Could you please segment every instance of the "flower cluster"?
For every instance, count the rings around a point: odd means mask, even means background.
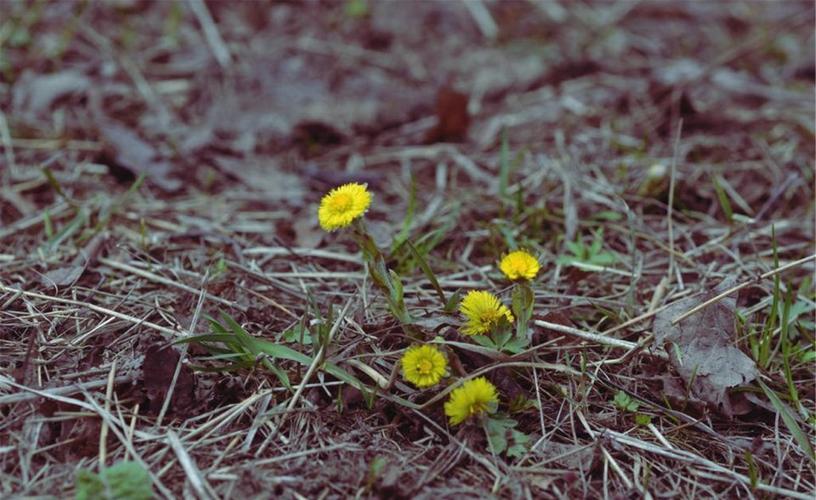
[[[516,318],[509,308],[494,294],[485,290],[472,290],[460,301],[459,310],[466,320],[461,329],[462,333],[469,336],[489,336],[498,331],[505,332],[517,319],[521,325],[532,312],[532,291],[528,284],[537,276],[541,266],[534,256],[523,250],[515,250],[503,256],[497,266],[510,281],[519,282],[515,286],[526,291],[530,308],[519,308],[520,317]],[[365,184],[349,183],[333,189],[322,198],[318,210],[318,222],[323,229],[330,232],[346,227],[362,217],[371,205],[372,197]],[[444,411],[451,425],[458,425],[473,417],[479,417],[496,412],[499,404],[499,396],[496,388],[485,376],[466,380],[453,390],[444,406]],[[437,344],[413,343],[404,351],[400,360],[401,373],[404,379],[419,389],[426,389],[438,385],[449,375],[447,354]],[[354,232],[367,260],[368,270],[375,284],[380,284],[396,318],[405,324],[412,322],[402,303],[402,287],[396,274],[387,270],[381,253],[366,232],[365,224],[355,226]],[[513,295],[514,312],[517,307],[517,296]]]

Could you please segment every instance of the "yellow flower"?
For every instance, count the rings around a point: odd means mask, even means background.
[[[354,220],[362,215],[369,207],[372,198],[365,184],[351,183],[334,188],[322,198],[318,212],[319,225],[326,231],[331,231],[348,226]]]
[[[489,333],[503,315],[511,324],[514,319],[512,314],[508,308],[500,302],[498,298],[490,292],[484,291],[470,291],[461,302],[460,307],[460,311],[467,317],[467,322],[462,330],[462,332],[468,335],[479,335]]]
[[[445,414],[449,417],[451,425],[457,425],[473,415],[480,415],[486,412],[492,413],[496,411],[498,404],[498,397],[496,387],[484,377],[479,377],[466,382],[460,387],[454,390],[449,399],[444,406]]]
[[[541,268],[537,259],[529,253],[522,250],[517,250],[505,255],[502,259],[499,265],[500,270],[511,280],[517,280],[522,279],[533,280]]]
[[[431,345],[414,345],[407,349],[401,359],[402,370],[404,378],[419,388],[426,388],[437,384],[446,373],[447,369],[447,360],[440,350]]]

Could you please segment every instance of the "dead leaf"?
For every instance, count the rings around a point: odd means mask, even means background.
[[[110,120],[102,119],[99,124],[99,129],[103,138],[113,153],[114,159],[118,165],[137,175],[144,174],[153,182],[162,189],[169,192],[178,190],[181,186],[181,181],[169,177],[173,165],[161,158],[155,148],[131,130]]]
[[[435,108],[437,123],[435,127],[429,130],[426,136],[426,143],[463,141],[466,137],[470,121],[468,110],[468,96],[451,88],[442,87],[437,94]]]
[[[80,278],[84,271],[85,266],[81,265],[69,265],[71,266],[62,267],[49,271],[42,275],[41,280],[44,285],[47,286],[67,287],[72,285]]]
[[[98,234],[87,243],[77,254],[72,260],[70,265],[52,270],[42,275],[41,280],[45,286],[70,287],[81,277],[88,265],[94,262],[103,244],[107,238],[108,234],[105,232]]]
[[[300,216],[296,217],[293,223],[293,228],[295,235],[295,242],[299,247],[306,248],[317,248],[323,238],[325,233],[316,225],[314,215],[309,213],[307,214],[300,214]]]
[[[725,280],[715,290],[701,297],[693,297],[676,302],[656,315],[654,326],[656,342],[663,347],[669,355],[671,363],[685,382],[691,397],[704,401],[730,418],[736,413],[727,389],[749,383],[757,377],[758,371],[753,360],[734,345],[735,333],[734,327],[736,299],[729,297],[707,307],[674,325],[672,319],[731,286],[734,280]]]
[[[247,190],[263,194],[263,199],[268,202],[277,202],[284,201],[295,202],[303,199],[305,189],[302,179],[298,176],[283,170],[271,162],[258,158],[248,158],[238,159],[225,156],[213,156],[211,160],[221,172],[226,173],[239,180],[243,183],[243,187],[236,188],[236,196],[244,196]]]
[[[593,446],[575,445],[566,443],[560,443],[551,441],[535,449],[534,454],[547,462],[554,462],[570,470],[574,470],[587,472],[591,470],[595,460],[596,448]]]
[[[41,116],[49,111],[54,102],[67,95],[84,92],[91,85],[88,77],[78,71],[72,70],[43,75],[35,75],[27,69],[14,86],[13,95],[13,107],[18,114],[30,114],[36,116]]]
[[[175,370],[181,355],[172,347],[161,344],[156,344],[147,348],[145,353],[142,367],[143,375],[143,390],[149,404],[148,411],[157,414],[160,410],[172,382]],[[173,391],[171,408],[182,409],[191,406],[195,401],[195,379],[192,370],[186,365],[182,364],[178,379]]]
[[[692,59],[685,58],[672,61],[655,69],[654,74],[655,79],[662,84],[668,86],[675,86],[689,84],[698,80],[705,74],[705,70],[698,61]]]

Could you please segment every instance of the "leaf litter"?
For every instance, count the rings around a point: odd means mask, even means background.
[[[729,390],[747,384],[756,379],[759,373],[755,362],[736,346],[736,297],[727,297],[693,314],[674,325],[672,319],[735,285],[735,279],[725,279],[714,290],[699,297],[692,297],[680,300],[663,309],[655,315],[654,328],[656,342],[668,353],[671,364],[680,376],[693,397],[704,401],[728,417],[735,415]]]
[[[789,362],[799,403],[775,365],[757,389],[756,368],[740,356],[747,341],[735,336],[733,299],[711,306],[674,327],[669,321],[705,298],[672,305],[654,329],[670,360],[633,346],[646,335],[636,318],[647,315],[666,262],[665,208],[668,181],[641,191],[648,168],[671,157],[670,131],[684,118],[675,208],[675,254],[683,289],[696,291],[710,274],[743,276],[766,267],[773,223],[783,261],[799,259],[810,249],[812,211],[812,6],[805,3],[546,3],[476,0],[484,9],[453,2],[203,2],[211,16],[194,18],[185,3],[145,2],[34,4],[10,1],[11,17],[0,19],[0,180],[4,196],[0,201],[0,364],[28,373],[24,383],[62,400],[53,412],[12,384],[0,386],[1,495],[72,495],[70,456],[98,460],[101,422],[108,422],[107,464],[142,456],[156,490],[166,497],[181,495],[203,477],[223,497],[306,497],[389,496],[442,497],[761,496],[807,497],[815,485],[805,442],[814,435],[806,413],[812,405],[811,359],[797,351],[813,335],[806,313],[789,325],[795,343]],[[409,205],[434,207],[407,226],[400,242],[414,241],[452,308],[439,305],[425,271],[396,253],[407,308],[432,341],[456,354],[463,345],[481,350],[450,357],[454,377],[482,368],[502,392],[503,424],[493,424],[494,457],[478,426],[456,434],[435,403],[418,410],[395,402],[398,396],[420,406],[430,394],[408,391],[393,368],[407,341],[389,318],[344,238],[315,231],[314,207],[321,191],[357,180],[377,194],[367,217],[379,243],[390,244]],[[517,354],[499,353],[456,336],[455,298],[473,288],[501,286],[492,268],[500,254],[518,245],[541,255],[543,277],[535,285],[535,313],[565,330],[532,329],[532,343]],[[204,315],[228,309],[252,341],[233,373],[187,372],[188,365],[215,368],[236,355],[188,346],[168,419],[155,422],[179,358],[174,348],[154,350],[184,331],[200,290],[205,289]],[[555,272],[566,241],[589,245],[602,228],[600,251],[617,259]],[[104,260],[128,266],[101,265],[71,253],[101,229],[112,235]],[[333,340],[324,346],[320,312],[355,299]],[[103,217],[98,199],[123,191],[143,173],[147,179],[111,217]],[[221,68],[199,20],[210,17],[232,61]],[[723,220],[711,178],[746,218]],[[760,285],[751,303],[750,328],[767,312],[768,291]],[[55,193],[37,171],[57,151],[60,162],[48,163],[63,192]],[[284,421],[281,414],[296,390],[308,374],[308,384]],[[628,226],[595,215],[611,210],[632,215]],[[281,334],[308,323],[313,342]],[[184,449],[170,449],[161,436],[177,434]],[[57,204],[63,193],[88,216]],[[105,390],[113,359],[117,369],[109,400]],[[502,200],[490,188],[501,175]],[[609,347],[595,331],[618,339]],[[569,169],[567,190],[557,168]],[[415,182],[415,200],[405,192]]]

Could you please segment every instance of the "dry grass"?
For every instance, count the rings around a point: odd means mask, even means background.
[[[69,29],[46,10],[31,22],[32,9],[15,2],[13,21],[0,19],[0,28],[28,23],[30,33],[63,33],[65,48],[58,58],[41,56],[38,44],[1,46],[15,66],[0,88],[0,427],[0,490],[3,496],[71,496],[76,472],[130,459],[147,467],[156,493],[167,498],[506,497],[813,497],[814,461],[756,381],[741,388],[745,405],[732,419],[667,389],[676,376],[665,351],[654,344],[653,319],[670,304],[711,290],[727,277],[737,280],[738,335],[732,343],[751,354],[751,332],[762,332],[776,297],[790,293],[806,312],[789,327],[796,356],[773,349],[759,378],[789,405],[808,442],[814,443],[813,316],[814,191],[813,6],[805,4],[581,4],[561,13],[553,4],[514,3],[448,11],[424,43],[399,32],[385,50],[366,45],[374,30],[350,22],[343,4],[332,4],[313,20],[310,4],[277,9],[280,17],[245,39],[253,7],[234,15],[199,1],[181,15],[175,52],[212,53],[213,67],[186,74],[146,39],[153,28],[137,19],[170,16],[162,4],[132,7],[133,40],[118,36],[112,11],[93,4]],[[387,250],[404,226],[448,297],[457,290],[508,290],[494,263],[512,245],[524,246],[540,255],[531,348],[513,356],[484,350],[457,332],[461,319],[444,311],[428,279],[404,247],[392,253],[388,263],[403,276],[406,303],[422,333],[449,348],[455,377],[484,374],[500,387],[503,411],[512,409],[530,445],[522,457],[494,456],[478,424],[448,427],[440,404],[453,387],[419,392],[402,382],[395,365],[409,340],[365,272],[361,256],[348,235],[318,231],[315,205],[328,187],[354,179],[367,182],[376,197],[366,220],[376,241]],[[294,126],[282,139],[258,120],[245,93],[259,60],[253,39],[278,56],[303,54],[307,65],[331,52],[334,77],[383,78],[433,89],[435,73],[446,71],[476,107],[466,142],[420,145],[435,119],[424,93],[414,114],[387,124],[333,108],[326,113],[344,136],[340,144],[326,144],[307,114],[282,112]],[[224,372],[193,371],[189,367],[216,365],[196,342],[175,345],[176,356],[155,347],[210,331],[206,317],[228,313],[251,334],[305,352],[314,362],[275,361],[293,383],[287,390],[259,358],[250,368]],[[14,100],[24,67],[39,75],[82,65],[116,64],[114,79],[92,71],[104,89],[62,93],[48,109],[25,114]],[[172,165],[168,173],[146,167],[144,184],[121,157],[123,147],[103,131],[113,116],[141,134]],[[600,229],[603,250],[618,255],[613,265],[566,265],[567,241],[590,243]],[[244,122],[232,115],[204,143],[192,146],[196,119],[211,120],[227,95]],[[526,76],[521,64],[469,79],[479,56],[488,69],[510,53],[514,62],[536,53],[546,66]],[[652,420],[641,425],[613,403],[621,390]],[[363,392],[325,372],[324,359],[354,375],[366,386]],[[309,327],[313,344],[281,336],[301,323]],[[363,108],[367,101],[340,84],[341,99]],[[347,135],[342,119],[365,124]],[[772,346],[777,346],[783,329],[771,325]],[[504,35],[491,42],[491,19]],[[279,103],[262,89],[257,102]],[[254,146],[242,146],[250,130]],[[153,47],[156,59],[139,54]]]

